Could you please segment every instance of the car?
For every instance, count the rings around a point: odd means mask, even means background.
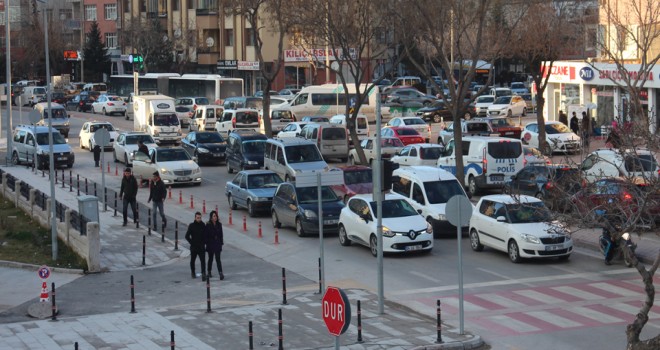
[[[388,121],[386,125],[392,127],[407,127],[415,129],[420,135],[424,135],[425,139],[425,142],[429,142],[431,134],[431,128],[422,118],[418,117],[394,117]]]
[[[526,104],[526,110],[529,112],[535,112],[536,110],[536,103],[537,105],[536,98],[535,98],[529,93],[525,93],[521,94],[518,94],[522,97]]]
[[[46,88],[42,86],[27,86],[22,89],[21,95],[19,97],[21,106],[29,105],[28,106],[32,107],[36,104],[42,102],[46,100]]]
[[[219,163],[226,162],[226,143],[220,134],[214,131],[191,131],[181,140],[181,145],[188,153],[192,157],[196,160],[198,164],[207,163]]]
[[[222,114],[222,117],[218,116],[215,123],[215,131],[224,137],[227,138],[230,133],[235,130],[242,129],[250,130],[258,132],[260,115],[258,111],[250,108],[241,108],[234,110],[227,110],[226,108]]]
[[[453,120],[453,116],[446,106],[445,102],[442,100],[435,100],[431,105],[420,108],[415,113],[417,117],[421,118],[426,121],[431,121],[435,123],[440,123],[445,121],[449,121]]]
[[[189,107],[193,113],[194,112],[195,112],[198,106],[204,105],[208,105],[211,103],[208,98],[204,97],[182,97],[175,99],[175,106],[180,106]]]
[[[310,122],[319,123],[330,122],[330,120],[328,117],[322,116],[305,116],[300,120],[303,122]]]
[[[34,110],[39,113],[41,119],[35,125],[47,126],[49,125],[58,130],[67,139],[70,131],[70,122],[69,120],[70,116],[66,113],[66,109],[63,106],[56,103],[51,103],[50,105],[46,102],[41,102],[34,105]]]
[[[548,207],[555,210],[559,209],[566,210],[570,207],[567,199],[572,195],[579,191],[582,185],[582,181],[579,168],[565,164],[538,164],[526,166],[504,183],[503,193],[509,194],[533,196],[544,201]]]
[[[91,111],[92,107],[92,104],[94,100],[90,97],[86,95],[82,94],[78,94],[73,97],[66,102],[66,109],[70,111],[85,112]]]
[[[120,96],[111,95],[104,94],[100,95],[96,101],[92,103],[92,113],[101,113],[105,115],[119,114],[125,117],[127,109],[127,105]]]
[[[137,151],[138,147],[138,141],[142,141],[149,149],[158,147],[155,141],[148,133],[133,131],[123,132],[118,135],[113,145],[113,158],[115,162],[122,162],[128,166],[132,165],[132,155],[134,151]]]
[[[288,124],[278,133],[277,133],[276,137],[281,139],[286,138],[298,137],[303,127],[309,122],[292,122]]]
[[[511,95],[509,96],[505,96],[497,97],[493,103],[487,108],[488,116],[494,117],[499,116],[505,116],[509,117],[518,116],[526,116],[526,104],[522,97],[515,95]]]
[[[154,172],[158,172],[162,180],[165,185],[186,184],[192,184],[198,186],[202,184],[202,172],[200,167],[195,163],[187,152],[181,147],[158,147],[149,149],[149,156],[137,151],[133,152],[133,173],[135,177],[145,180],[150,179]]]
[[[528,145],[523,145],[524,161],[524,166],[536,165],[541,164],[551,164],[551,159],[543,154],[537,149]]]
[[[72,169],[75,159],[75,155],[72,148],[67,144],[66,140],[56,128],[49,129],[47,126],[19,125],[14,128],[13,139],[11,145],[11,160],[14,165],[20,165],[21,163],[32,164],[38,170],[48,169],[50,160],[49,134],[49,130],[51,130],[53,145],[53,157],[55,167],[65,166]]]
[[[429,106],[436,100],[435,96],[425,94],[413,88],[401,88],[399,89],[392,89],[387,93],[386,102],[387,103],[403,104],[418,103],[424,106]]]
[[[370,130],[367,116],[363,114],[358,114],[356,118],[356,122],[354,124],[355,131],[357,135],[359,140],[362,140],[368,138],[370,133],[369,129]],[[346,114],[339,114],[331,117],[330,119],[330,123],[342,125],[348,129],[348,121],[350,121],[350,115],[347,121]],[[352,146],[352,138],[350,138],[350,130],[349,132],[349,142]]]
[[[485,93],[487,93],[488,89],[484,86],[486,85],[479,85],[477,84],[473,86],[472,87],[469,91],[470,91],[470,95],[473,96],[478,95],[480,90],[483,89],[482,94]]]
[[[585,158],[581,165],[581,170],[585,179],[589,182],[593,182],[605,177],[617,177],[636,178],[643,180],[657,179],[660,174],[660,169],[657,161],[653,153],[646,149],[632,149],[628,150],[614,149],[607,148],[594,151]]]
[[[79,145],[81,149],[87,148],[91,152],[96,145],[96,143],[94,139],[94,135],[96,131],[103,128],[109,131],[110,137],[109,143],[107,144],[105,148],[114,149],[114,142],[118,136],[118,132],[117,132],[112,124],[108,122],[96,121],[91,121],[84,123],[79,134]]]
[[[338,166],[337,168],[343,171],[343,175],[344,183],[339,185],[332,185],[331,187],[339,197],[343,199],[345,203],[351,197],[357,194],[365,194],[372,193],[373,189],[372,176],[373,170],[369,167],[362,165],[348,165],[346,166]]]
[[[264,91],[260,91],[262,90],[255,92],[254,97],[263,97],[264,95]],[[278,92],[273,90],[269,90],[268,94],[271,96],[278,96]]]
[[[546,149],[540,149],[539,138],[539,126],[537,122],[528,123],[523,130],[521,137],[523,144],[529,145],[538,149],[543,153],[549,156],[555,152],[571,153],[570,152],[578,153],[581,148],[581,141],[580,137],[571,131],[567,126],[560,122],[556,121],[545,121],[546,143]]]
[[[518,125],[509,117],[503,116],[498,117],[486,117],[478,119],[487,122],[498,136],[503,137],[518,139],[520,139],[522,131],[522,127]]]
[[[514,94],[520,95],[529,93],[529,91],[523,82],[512,82],[510,86],[511,92]]]
[[[283,89],[278,92],[278,96],[282,97],[289,101],[292,100],[301,89]]]
[[[400,165],[405,166],[423,165],[432,166],[436,166],[437,160],[441,156],[444,149],[442,146],[435,144],[427,144],[415,144],[406,146],[400,151],[392,157],[391,161]]]
[[[496,98],[495,96],[491,95],[483,95],[476,98],[474,103],[475,103],[476,112],[477,116],[483,117],[488,116],[488,107],[494,103]]]
[[[273,135],[277,135],[286,126],[290,123],[295,122],[295,116],[289,109],[283,108],[276,108],[271,106],[270,111],[270,116],[271,130]],[[265,134],[265,127],[264,120],[267,118],[260,117],[259,120],[259,132]]]
[[[462,135],[465,136],[482,136],[487,137],[493,135],[494,131],[488,122],[478,119],[474,119],[476,120],[461,121]],[[447,127],[439,131],[437,143],[444,146],[448,144],[450,140],[454,139],[454,123],[449,123]]]
[[[489,195],[481,198],[470,219],[469,230],[470,245],[473,250],[478,252],[487,247],[508,253],[509,259],[514,263],[519,263],[526,258],[557,258],[561,260],[568,260],[573,250],[573,242],[570,235],[561,223],[552,220],[550,211],[541,200],[534,197],[523,195],[518,196],[504,195]]]
[[[513,92],[508,88],[501,87],[497,88],[495,87],[491,87],[488,94],[491,95],[495,96],[496,98],[504,96],[509,96],[513,95]]]
[[[193,118],[194,113],[190,107],[184,106],[176,106],[175,108],[175,112],[181,124],[182,129],[184,127],[190,128],[191,122],[192,116]]]
[[[386,87],[391,85],[392,83],[392,81],[388,79],[384,78],[386,79],[372,79],[372,84],[374,84],[378,86],[381,90]]]
[[[284,182],[279,185],[275,193],[271,210],[271,215],[273,227],[276,228],[287,226],[295,227],[298,236],[303,237],[311,233],[319,233],[318,200],[318,190],[316,186],[310,187],[297,187],[292,183]],[[342,201],[329,186],[321,186],[321,203],[323,214],[323,229],[324,233],[337,233],[340,213],[344,205]]]
[[[433,249],[433,228],[413,207],[404,196],[393,193],[387,193],[382,202],[382,251],[386,253],[429,252]],[[376,204],[371,195],[357,195],[349,199],[347,206],[342,209],[339,220],[339,241],[342,246],[350,246],[353,242],[369,247],[372,255],[376,257],[378,253],[376,211]]]
[[[240,207],[247,208],[249,216],[253,217],[262,212],[270,213],[274,194],[282,180],[275,172],[267,170],[244,170],[238,172],[234,178],[230,181],[226,182],[225,192],[229,205],[232,210],[236,210]]]
[[[55,91],[51,93],[51,102],[57,103],[62,105],[66,105],[68,99],[63,91]]]
[[[235,168],[238,172],[240,170],[259,169],[264,166],[265,144],[268,138],[263,134],[253,131],[238,129],[230,133],[227,139],[227,148],[226,152],[227,162],[226,166],[227,172],[231,174]]]
[[[381,137],[381,159],[389,159],[393,156],[405,146],[400,139],[393,137]],[[369,139],[362,140],[360,144],[366,158],[367,164],[363,165],[371,165],[374,159],[376,159],[376,138],[367,138]],[[348,164],[353,165],[360,164],[360,159],[355,148],[349,151],[349,157]]]
[[[424,139],[415,129],[408,127],[391,127],[387,126],[382,128],[380,132],[382,137],[395,137],[401,140],[404,145],[419,143],[425,143]]]

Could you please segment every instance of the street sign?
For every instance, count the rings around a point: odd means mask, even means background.
[[[98,146],[104,147],[108,146],[110,141],[110,135],[108,130],[104,128],[101,128],[94,132],[94,138],[95,144],[100,145]]]
[[[321,172],[321,185],[324,186],[340,185],[344,183],[343,172],[341,169],[335,168],[329,169],[331,170]],[[318,183],[318,172],[309,171],[296,174],[295,183],[295,187],[317,187]]]
[[[45,265],[43,265],[39,268],[38,273],[39,277],[44,280],[48,279],[50,277],[51,271],[49,267]]]
[[[347,296],[344,291],[338,288],[329,286],[326,291],[322,299],[322,311],[323,319],[328,329],[329,333],[335,336],[338,336],[344,333],[348,328],[350,324],[351,314],[350,304]]]
[[[468,226],[473,211],[473,207],[470,201],[466,196],[462,195],[453,195],[447,202],[445,208],[445,213],[448,221],[453,225],[457,227],[463,227]]]

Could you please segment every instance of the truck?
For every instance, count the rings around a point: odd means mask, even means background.
[[[175,99],[171,97],[163,95],[141,95],[137,96],[133,96],[134,125],[134,131],[141,131],[150,134],[159,145],[168,143],[173,144],[177,144],[181,141],[182,133],[179,120],[176,113],[175,106]]]

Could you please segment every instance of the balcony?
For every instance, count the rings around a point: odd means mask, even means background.
[[[199,64],[210,65],[216,65],[219,58],[220,57],[219,52],[201,52],[202,48],[199,48],[197,52],[197,63]]]

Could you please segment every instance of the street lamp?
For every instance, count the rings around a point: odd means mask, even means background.
[[[10,39],[10,31],[9,8],[9,2],[5,0],[5,31],[6,45],[5,43],[6,51],[6,87],[5,91],[7,110],[5,122],[1,125],[6,129],[7,155],[6,154],[7,164],[10,164],[11,160],[12,138],[12,132],[11,128],[12,120],[11,112],[12,98],[11,72]]]

